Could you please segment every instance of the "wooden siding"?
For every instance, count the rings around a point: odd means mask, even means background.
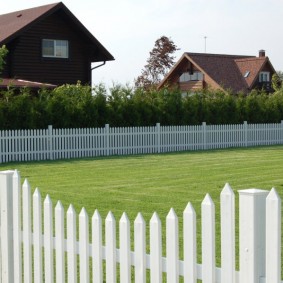
[[[201,79],[200,81],[192,81],[179,83],[179,87],[181,91],[193,91],[201,89],[205,88],[204,87],[204,83]]]
[[[59,85],[67,83],[73,84],[80,80],[83,84],[91,82],[91,65],[90,54],[96,51],[91,49],[91,42],[84,37],[81,37],[78,31],[73,28],[72,23],[63,12],[58,11],[40,22],[7,45],[9,52],[9,57],[7,64],[3,73],[9,77],[54,84]],[[42,39],[51,39],[60,39],[69,41],[69,59],[53,58],[42,58]]]

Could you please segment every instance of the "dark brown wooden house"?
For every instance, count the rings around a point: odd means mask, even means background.
[[[161,82],[158,87],[161,88],[165,86],[176,86],[185,93],[189,93],[206,88],[226,90],[230,90],[235,93],[240,92],[248,93],[253,89],[265,89],[269,92],[272,91],[271,84],[272,77],[276,72],[271,63],[264,50],[260,50],[258,57],[254,56],[238,55],[213,54],[201,53],[184,53],[177,63],[173,67]]]
[[[37,82],[51,85],[74,84],[79,80],[83,84],[90,84],[92,75],[91,62],[104,62],[115,59],[104,47],[84,26],[70,11],[62,2],[0,15],[0,46],[5,45],[9,52],[6,58],[6,64],[2,73],[3,80],[2,87],[7,81],[16,83],[19,79],[22,85],[24,81],[31,87]]]

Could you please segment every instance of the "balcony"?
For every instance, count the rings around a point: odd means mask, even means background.
[[[197,80],[195,81],[179,82],[179,86],[181,91],[194,91],[199,90],[204,88],[204,81],[202,80]]]

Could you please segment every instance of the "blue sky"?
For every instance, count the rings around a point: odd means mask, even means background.
[[[170,37],[180,49],[176,54],[176,60],[185,52],[204,52],[206,35],[206,53],[250,55],[258,55],[259,49],[265,49],[275,69],[283,71],[283,38],[282,34],[283,18],[283,0],[277,0],[148,0],[99,0],[67,0],[62,1],[102,44],[106,47],[116,60],[111,62],[107,62],[106,65],[93,71],[93,81],[97,83],[102,82],[109,86],[113,83],[132,84],[134,80],[140,73],[147,59],[156,39],[163,35]],[[9,0],[1,8],[1,14],[28,8],[52,3],[57,1],[35,0]]]

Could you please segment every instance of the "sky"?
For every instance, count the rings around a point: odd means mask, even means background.
[[[184,52],[191,52],[208,53],[258,56],[258,50],[264,49],[276,71],[283,71],[283,37],[282,33],[283,21],[283,0],[153,0],[64,0],[63,2],[68,8],[101,43],[114,57],[116,61],[110,61],[100,68],[93,70],[93,84],[103,83],[108,87],[119,84],[124,85],[133,85],[135,80],[140,74],[157,39],[164,35],[172,39],[179,49],[175,54],[177,61]],[[56,2],[51,0],[10,0],[0,7],[0,14],[48,4]]]

